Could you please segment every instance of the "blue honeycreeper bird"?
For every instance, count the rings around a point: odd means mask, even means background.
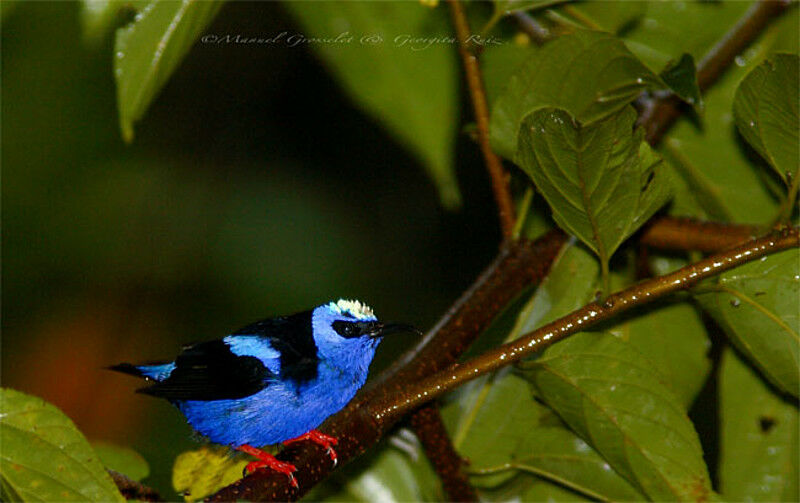
[[[308,440],[325,447],[335,465],[337,458],[333,448],[337,439],[314,430],[327,418],[342,409],[353,397],[366,380],[370,363],[383,336],[393,332],[408,331],[419,332],[410,325],[381,323],[370,308],[358,301],[340,299],[297,314],[263,320],[247,326],[222,339],[186,346],[174,362],[137,365],[125,363],[109,367],[113,370],[137,376],[155,383],[136,391],[167,399],[181,411],[195,430],[212,442],[229,446],[259,459],[246,465],[246,474],[264,466],[285,474],[295,486],[294,465],[281,461],[255,447]]]

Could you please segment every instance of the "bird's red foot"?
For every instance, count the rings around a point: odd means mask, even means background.
[[[296,488],[299,486],[293,474],[297,469],[293,464],[280,461],[270,454],[249,445],[241,445],[235,449],[258,458],[258,461],[248,463],[245,468],[245,474],[253,473],[256,469],[267,468],[284,474],[288,476],[292,485]]]
[[[308,440],[325,448],[332,461],[334,466],[338,463],[338,458],[333,446],[337,445],[338,441],[336,438],[322,433],[316,430],[312,430],[296,438],[288,440],[283,442],[284,446],[289,444],[304,440]]]

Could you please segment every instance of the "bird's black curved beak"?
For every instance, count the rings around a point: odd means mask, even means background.
[[[411,332],[422,336],[422,332],[415,327],[409,324],[395,323],[386,323],[376,322],[370,331],[369,336],[372,337],[381,337],[395,333],[406,332]]]

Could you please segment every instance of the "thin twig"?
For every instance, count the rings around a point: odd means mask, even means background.
[[[157,491],[136,481],[131,479],[125,475],[116,471],[108,469],[107,471],[120,492],[126,500],[133,500],[151,502],[161,502],[165,501]]]
[[[751,44],[773,20],[784,13],[792,2],[763,0],[754,3],[742,17],[697,64],[697,79],[701,92],[707,90],[733,62],[736,56]],[[647,141],[652,145],[657,144],[667,130],[681,114],[681,103],[678,97],[672,94],[667,97],[646,105],[639,121],[645,128]]]
[[[755,237],[758,233],[758,227],[747,225],[706,222],[688,218],[666,217],[660,217],[652,220],[645,226],[640,238],[640,243],[652,247],[669,250],[695,250],[705,252],[715,252],[725,250]]]
[[[418,409],[411,415],[410,422],[426,453],[442,483],[448,501],[459,502],[475,502],[479,500],[477,494],[469,482],[468,477],[461,469],[465,463],[453,446],[441,416],[438,406],[435,402],[431,402]]]
[[[527,13],[523,11],[516,11],[511,14],[511,17],[516,21],[519,28],[528,36],[531,41],[537,45],[541,45],[552,37],[549,30]]]
[[[489,109],[480,68],[477,58],[468,46],[472,34],[462,5],[459,0],[448,0],[452,19],[458,41],[458,49],[462,60],[477,125],[479,145],[490,177],[504,239],[512,236],[515,218],[513,202],[509,188],[508,177],[500,159],[491,149],[489,138]]]
[[[401,416],[411,410],[471,380],[516,362],[546,348],[572,334],[586,329],[621,313],[646,304],[672,293],[690,288],[703,280],[775,252],[800,246],[800,234],[797,228],[786,228],[727,251],[716,254],[669,274],[651,279],[632,286],[608,297],[601,303],[593,302],[510,343],[502,345],[462,364],[454,364],[445,370],[408,386],[401,397],[394,397],[389,401],[378,401],[370,405],[369,413],[379,421]]]

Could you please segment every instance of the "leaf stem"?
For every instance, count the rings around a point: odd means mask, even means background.
[[[724,250],[732,247],[756,236],[759,230],[754,226],[700,221],[688,218],[666,217],[659,217],[650,221],[643,230],[639,241],[645,245],[657,248],[671,250],[696,250],[704,252],[715,252]]]
[[[775,222],[776,225],[783,224],[787,224],[789,221],[795,208],[799,187],[800,189],[800,171],[796,171],[793,175],[788,191],[786,199],[782,203],[781,208]]]
[[[494,467],[490,467],[479,469],[471,469],[468,473],[476,475],[489,475],[513,470],[522,471],[536,475],[544,479],[553,481],[557,484],[564,486],[598,501],[611,501],[606,497],[588,488],[575,483],[571,480],[557,476],[552,472],[519,462],[513,462],[504,464]]]
[[[468,45],[472,35],[465,12],[460,0],[447,0],[458,42],[458,48],[462,61],[477,125],[479,143],[486,167],[491,179],[492,186],[503,236],[506,240],[512,236],[515,218],[513,204],[508,182],[508,176],[499,157],[491,149],[489,138],[489,113],[487,100],[481,72],[477,57],[470,49]]]
[[[519,207],[518,217],[513,228],[511,237],[515,240],[518,239],[524,227],[527,217],[535,192],[532,186],[529,185],[526,189]]]
[[[492,15],[489,19],[484,25],[480,31],[481,38],[485,38],[498,22],[503,18],[505,14],[498,8],[496,2]]]
[[[602,287],[603,289],[601,298],[605,298],[609,294],[611,290],[610,283],[610,275],[608,258],[600,256],[599,259],[600,259],[601,271]]]

